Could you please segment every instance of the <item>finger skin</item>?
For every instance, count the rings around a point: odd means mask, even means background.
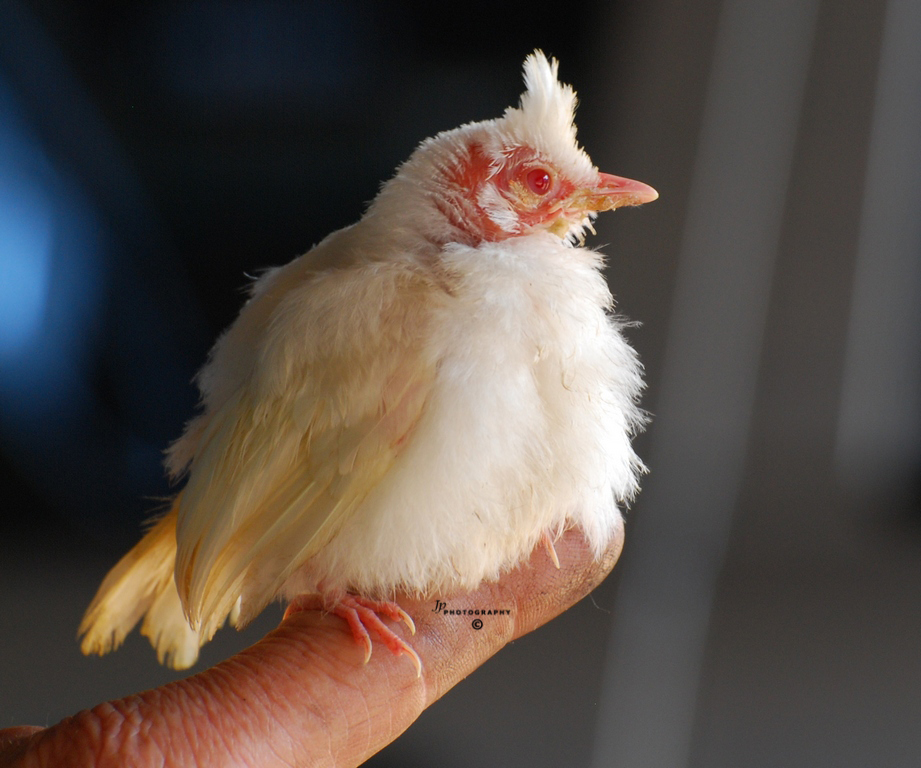
[[[484,616],[482,630],[471,629],[471,617],[434,612],[435,601],[399,600],[416,622],[417,632],[409,641],[422,659],[423,673],[418,679],[412,664],[375,643],[372,659],[367,665],[343,620],[315,611],[295,613],[255,646],[208,670],[166,686],[94,707],[47,729],[25,727],[0,730],[0,766],[217,766],[356,766],[395,739],[431,704],[506,644],[550,620],[590,592],[614,566],[623,545],[622,529],[600,561],[595,561],[578,531],[567,532],[555,545],[561,565],[559,571],[541,546],[517,569],[471,593],[441,598],[451,610],[510,609],[509,614]]]

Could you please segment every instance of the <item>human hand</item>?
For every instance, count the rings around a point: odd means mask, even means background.
[[[510,608],[510,614],[484,617],[482,630],[474,631],[470,620],[434,612],[434,601],[399,600],[416,623],[417,632],[410,642],[423,661],[422,676],[417,679],[413,665],[376,644],[370,663],[361,665],[362,653],[342,619],[312,611],[292,614],[259,643],[210,669],[156,689],[96,706],[48,728],[22,727],[0,730],[0,767],[91,766],[245,766],[357,766],[399,736],[422,711],[509,642],[548,622],[590,592],[614,567],[624,542],[622,528],[600,561],[595,562],[580,532],[568,531],[555,544],[561,567],[557,570],[542,547],[534,551],[529,560],[497,581],[466,594],[446,598],[449,609]]]

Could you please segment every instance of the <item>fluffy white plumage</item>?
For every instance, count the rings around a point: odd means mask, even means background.
[[[537,52],[526,59],[522,103],[498,119],[464,126],[424,141],[381,191],[359,223],[334,233],[305,255],[260,277],[238,319],[218,341],[198,378],[204,408],[168,453],[170,475],[189,476],[172,509],[108,575],[81,624],[83,651],[103,653],[117,646],[140,618],[161,660],[180,668],[193,664],[200,648],[227,619],[242,626],[274,599],[317,593],[332,606],[348,592],[385,601],[400,593],[434,595],[472,588],[516,566],[544,536],[578,525],[600,555],[621,523],[619,505],[634,496],[642,466],[629,441],[643,420],[636,403],[642,386],[639,361],[620,333],[597,253],[574,245],[597,211],[655,199],[647,186],[599,173],[575,141],[575,93],[557,81],[557,65]]]

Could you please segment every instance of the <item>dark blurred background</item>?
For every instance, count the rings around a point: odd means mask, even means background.
[[[161,454],[195,410],[192,375],[241,304],[248,274],[292,259],[332,230],[352,222],[420,139],[463,122],[497,116],[519,97],[522,58],[537,46],[561,60],[561,77],[580,92],[579,136],[599,168],[655,185],[662,197],[656,204],[601,217],[592,245],[603,247],[620,313],[643,324],[628,331],[646,364],[652,427],[637,443],[652,472],[628,517],[626,552],[613,577],[567,615],[507,649],[433,707],[372,765],[683,766],[916,766],[921,758],[921,257],[921,7],[909,0],[659,0],[545,5],[533,2],[395,3],[271,0],[126,3],[5,0],[0,4],[0,611],[0,726],[52,723],[80,709],[175,678],[135,634],[116,655],[84,659],[73,636],[99,581],[171,490],[162,477]],[[204,666],[258,639],[281,615],[274,608],[242,635],[226,630],[203,652]]]

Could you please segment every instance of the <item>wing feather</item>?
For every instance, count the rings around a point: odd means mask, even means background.
[[[277,298],[265,335],[252,354],[258,360],[244,386],[223,397],[219,407],[201,417],[205,423],[195,423],[195,449],[179,512],[176,582],[186,615],[206,641],[242,598],[238,620],[242,625],[264,608],[288,578],[328,542],[392,466],[422,414],[434,380],[435,366],[423,343],[427,284],[414,273],[369,266],[315,276]],[[221,379],[214,371],[205,371],[208,380]],[[238,353],[233,363],[240,370]]]

